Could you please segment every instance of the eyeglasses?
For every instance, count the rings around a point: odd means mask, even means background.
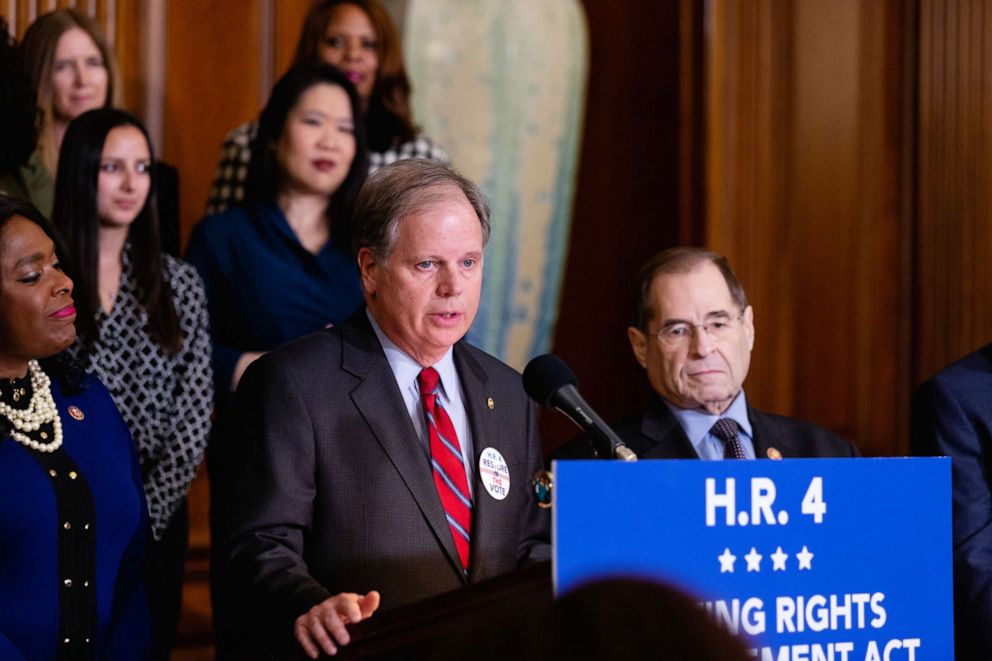
[[[702,324],[692,324],[684,322],[672,323],[661,328],[655,335],[662,347],[666,349],[679,349],[688,345],[701,328],[713,342],[721,342],[730,338],[737,329],[744,315],[743,311],[735,318],[716,318]]]

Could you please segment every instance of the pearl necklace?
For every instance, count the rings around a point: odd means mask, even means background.
[[[0,414],[9,419],[14,428],[11,432],[11,437],[19,443],[37,451],[48,453],[54,452],[62,445],[63,439],[61,420],[51,393],[51,380],[41,369],[37,361],[31,360],[28,364],[33,393],[27,409],[15,409],[0,400]],[[54,438],[50,443],[44,444],[29,438],[25,432],[37,431],[41,426],[48,423],[52,424]]]

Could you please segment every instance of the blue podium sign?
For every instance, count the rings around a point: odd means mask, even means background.
[[[614,576],[642,576],[663,580],[697,596],[702,607],[726,628],[749,639],[756,659],[772,661],[829,660],[843,661],[953,659],[950,460],[945,458],[904,458],[896,459],[801,459],[777,461],[733,461],[651,460],[632,463],[613,461],[556,461],[553,513],[553,574],[557,595],[592,579]]]

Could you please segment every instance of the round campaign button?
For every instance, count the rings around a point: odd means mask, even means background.
[[[497,500],[502,500],[506,498],[509,492],[510,484],[510,477],[507,464],[500,452],[493,447],[487,447],[482,452],[479,459],[479,470],[483,484],[490,495]]]

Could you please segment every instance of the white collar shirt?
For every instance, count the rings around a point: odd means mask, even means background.
[[[368,309],[365,309],[371,325],[383,349],[425,455],[430,459],[430,446],[427,426],[423,412],[422,401],[417,378],[423,367],[386,336]],[[471,497],[473,481],[473,456],[472,435],[464,404],[464,395],[453,357],[453,348],[449,348],[440,361],[432,365],[440,377],[439,397],[440,405],[448,414],[459,440]]]
[[[718,460],[724,458],[724,442],[709,431],[720,418],[729,418],[735,421],[739,427],[738,437],[746,459],[755,459],[752,428],[747,413],[746,397],[742,389],[722,415],[713,415],[701,409],[683,409],[663,399],[665,404],[676,418],[700,458],[706,460]]]

